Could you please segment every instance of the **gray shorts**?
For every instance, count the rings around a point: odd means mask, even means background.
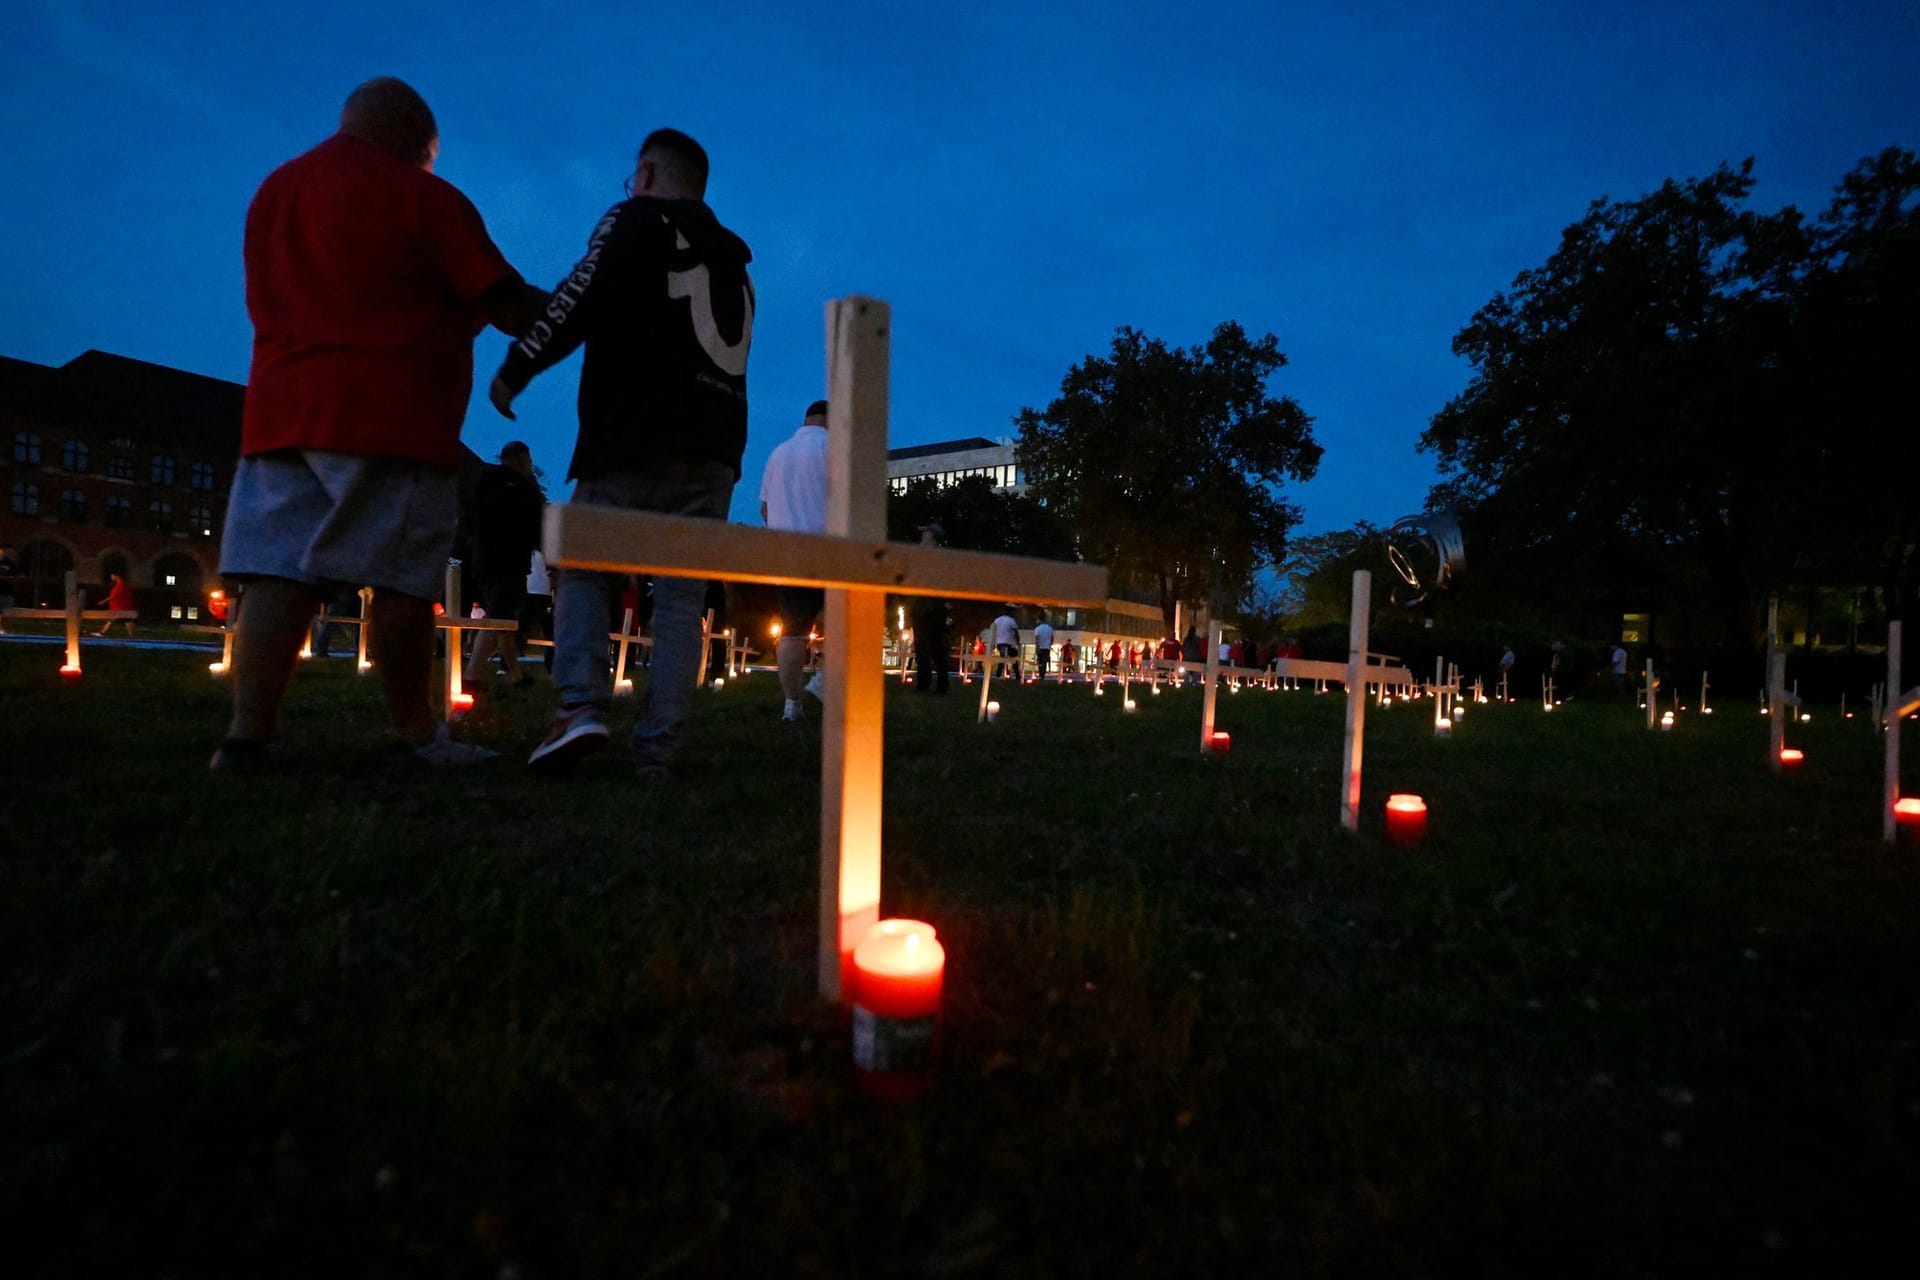
[[[370,586],[428,600],[440,598],[454,537],[458,503],[458,474],[404,459],[359,456],[318,450],[291,450],[241,458],[232,483],[222,545],[221,574],[231,577],[268,576],[314,585]]]

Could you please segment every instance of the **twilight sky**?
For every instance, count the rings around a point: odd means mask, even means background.
[[[1012,414],[1050,401],[1064,372],[1126,324],[1189,346],[1226,318],[1277,336],[1291,363],[1272,384],[1311,414],[1327,454],[1316,480],[1293,489],[1309,533],[1416,512],[1435,474],[1416,437],[1468,374],[1448,345],[1475,309],[1544,257],[1594,197],[1623,198],[1754,155],[1758,206],[1822,210],[1841,174],[1884,145],[1920,146],[1920,4],[1906,3],[1642,2],[903,4],[675,6],[578,3],[120,3],[116,0],[10,0],[0,18],[0,354],[57,365],[92,347],[244,382],[252,337],[243,306],[240,237],[247,201],[270,169],[327,136],[352,85],[375,74],[401,75],[427,96],[443,129],[439,172],[473,198],[510,261],[543,287],[560,279],[626,177],[641,136],[666,123],[699,137],[714,159],[709,203],[754,249],[759,308],[749,369],[751,435],[733,517],[755,519],[760,466],[823,386],[825,300],[865,292],[894,306],[892,444],[1013,434]],[[519,403],[519,424],[497,418],[481,394],[507,340],[482,336],[465,439],[486,457],[517,435],[556,481],[571,449],[578,356],[542,377]]]

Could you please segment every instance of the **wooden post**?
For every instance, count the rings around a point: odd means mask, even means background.
[[[1649,658],[1645,662],[1644,673],[1647,697],[1646,704],[1646,727],[1650,730],[1656,729],[1658,716],[1655,673],[1653,661]]]
[[[1785,654],[1778,650],[1776,639],[1778,608],[1778,597],[1772,595],[1769,599],[1766,641],[1767,671],[1766,696],[1769,725],[1769,767],[1777,775],[1781,770],[1781,754],[1784,744],[1784,709],[1783,705]]]
[[[369,650],[369,634],[371,618],[371,603],[374,593],[373,588],[364,586],[358,590],[360,624],[357,644],[356,669],[358,673],[365,673],[372,665],[368,656]]]
[[[449,722],[455,718],[459,696],[462,691],[462,628],[457,624],[460,617],[461,565],[457,562],[449,562],[445,575],[445,598],[443,607],[448,625],[445,629],[446,689],[444,715]]]
[[[75,571],[69,569],[64,576],[64,592],[66,647],[66,669],[76,671],[81,670],[80,636],[83,605],[82,594]]]
[[[1363,674],[1366,667],[1370,618],[1371,574],[1366,570],[1356,570],[1353,577],[1347,673],[1347,699],[1343,753],[1343,778],[1340,819],[1342,827],[1357,832],[1360,803],[1365,709]]]
[[[1211,741],[1214,730],[1218,674],[1218,650],[1224,633],[1222,625],[1210,622],[1207,648],[1205,658],[1202,732],[1200,746],[1203,754],[1211,749]]]
[[[879,916],[882,846],[884,676],[872,656],[884,633],[884,590],[833,588],[825,592],[826,672],[823,706],[819,984],[823,997],[839,1000],[854,945]],[[886,522],[890,307],[882,301],[856,296],[830,301],[827,307],[829,431],[827,534],[885,540]]]
[[[700,660],[696,678],[696,687],[703,687],[707,684],[714,617],[714,610],[707,609],[702,621]]]
[[[1699,704],[1700,714],[1708,714],[1710,710],[1710,705],[1708,701],[1708,692],[1710,687],[1707,672],[1703,670],[1701,677],[1701,683]]]
[[[982,675],[977,717],[977,722],[982,723],[986,722],[989,693],[996,663],[991,657],[982,663]]]
[[[1889,714],[1886,729],[1884,753],[1883,802],[1883,840],[1891,846],[1896,838],[1895,806],[1899,798],[1899,780],[1901,716],[1900,699],[1890,692],[1888,699]],[[1888,623],[1887,688],[1891,691],[1900,689],[1902,676],[1901,664],[1902,624],[1898,619]]]

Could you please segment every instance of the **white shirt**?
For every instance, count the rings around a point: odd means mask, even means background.
[[[542,552],[538,547],[532,551],[530,568],[525,587],[526,593],[530,595],[552,595],[550,579],[546,563]]]
[[[1053,630],[1049,623],[1041,622],[1034,628],[1033,637],[1036,650],[1043,652],[1051,650],[1053,643]]]
[[[1018,629],[1016,621],[1010,616],[1004,614],[995,618],[992,625],[993,645],[1018,645]]]
[[[767,527],[811,533],[825,533],[828,465],[828,434],[825,427],[803,424],[794,435],[774,449],[764,469],[760,500],[765,505]]]
[[[1613,674],[1626,674],[1628,653],[1623,648],[1616,647],[1611,653],[1612,669]]]

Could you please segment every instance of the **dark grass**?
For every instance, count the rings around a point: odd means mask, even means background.
[[[1795,726],[1810,755],[1804,776],[1774,780],[1764,768],[1765,723],[1747,702],[1651,735],[1632,706],[1478,707],[1445,745],[1412,707],[1370,716],[1364,831],[1336,826],[1342,695],[1221,696],[1232,756],[1197,757],[1198,690],[1141,699],[1135,718],[1081,687],[1000,688],[1001,722],[977,727],[964,685],[945,700],[889,695],[886,907],[935,921],[950,953],[943,1064],[935,1094],[907,1109],[875,1105],[852,1088],[845,1026],[813,997],[819,725],[784,727],[769,674],[699,697],[694,738],[672,787],[642,788],[615,751],[561,783],[531,779],[519,765],[546,712],[546,686],[477,714],[468,735],[509,752],[496,764],[454,774],[399,771],[381,749],[378,693],[340,661],[303,667],[288,709],[281,772],[265,779],[210,779],[203,770],[226,704],[201,655],[92,649],[79,687],[57,687],[53,649],[0,643],[3,1147],[0,1198],[17,1264],[60,1275],[971,1275],[1826,1272],[1911,1259],[1920,1098],[1915,1062],[1920,855],[1877,844],[1878,739],[1862,721]],[[1423,791],[1433,808],[1432,842],[1408,855],[1380,838],[1387,791]]]

